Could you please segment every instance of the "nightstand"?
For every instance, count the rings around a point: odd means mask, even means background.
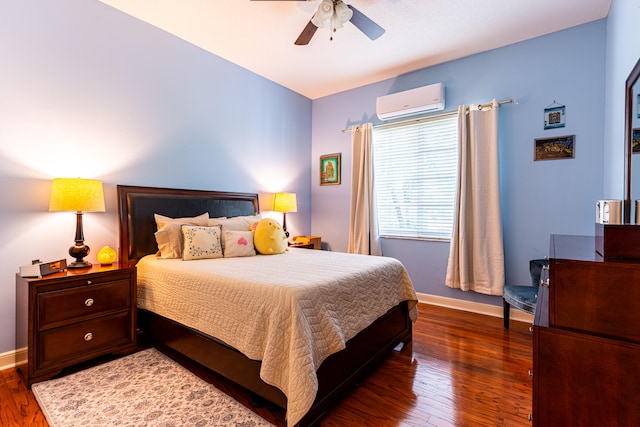
[[[314,249],[314,245],[313,243],[295,242],[289,242],[288,246],[290,247],[303,248],[310,249]]]
[[[40,278],[26,278],[16,275],[16,349],[27,347],[27,360],[17,362],[16,367],[23,373],[29,388],[33,383],[48,379],[60,373],[63,369],[84,361],[110,353],[126,354],[136,350],[136,267],[114,264],[110,266],[94,265],[90,268],[57,273]]]
[[[322,249],[321,236],[294,236],[292,240],[289,244],[289,246],[306,248],[320,250]]]

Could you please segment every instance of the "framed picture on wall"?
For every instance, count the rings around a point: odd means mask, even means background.
[[[320,185],[339,185],[341,182],[341,153],[332,154],[324,155],[320,157]]]
[[[574,158],[575,150],[575,135],[567,135],[569,136],[564,136],[548,138],[535,138],[534,159],[535,161],[542,160],[565,159],[570,158]]]
[[[563,127],[565,126],[565,106],[558,104],[554,102],[553,104],[544,109],[544,129],[553,129]]]
[[[640,152],[640,128],[635,128],[633,129],[632,130],[631,141],[632,153],[636,154]]]

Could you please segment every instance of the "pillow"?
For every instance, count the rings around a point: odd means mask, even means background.
[[[237,257],[256,256],[253,239],[253,232],[249,231],[223,231],[223,237],[224,257]]]
[[[172,218],[157,214],[153,214],[156,222],[158,230],[154,235],[158,246],[160,258],[182,258],[182,234],[180,228],[182,224],[207,226],[208,222],[208,214],[206,212],[198,216],[187,218]]]
[[[245,231],[250,230],[250,226],[255,222],[260,220],[262,218],[260,214],[256,215],[235,217],[229,218],[209,218],[208,223],[209,226],[216,225],[222,225],[224,230]]]
[[[168,223],[174,223],[194,225],[200,225],[204,226],[208,225],[209,215],[207,211],[203,213],[194,217],[172,218],[158,214],[154,214],[154,218],[157,225],[157,229],[160,230]]]
[[[183,250],[182,257],[183,261],[190,260],[218,258],[224,257],[223,256],[220,238],[221,234],[221,226],[204,226],[182,225],[181,228],[183,239]]]
[[[182,258],[182,243],[181,224],[177,223],[170,223],[155,233],[154,233],[159,250],[158,255],[161,258],[169,259],[174,258]]]
[[[249,231],[252,223],[261,219],[261,215],[240,216],[229,218],[211,218],[207,221],[209,226],[218,225],[222,226],[223,231]],[[222,239],[223,251],[225,248],[225,241],[226,240]]]
[[[280,254],[286,251],[288,246],[288,240],[281,225],[277,221],[270,218],[266,218],[259,221],[255,229],[254,238],[254,244],[257,251],[261,254],[267,255],[274,254]]]

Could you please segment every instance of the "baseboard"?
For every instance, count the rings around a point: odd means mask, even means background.
[[[496,317],[503,318],[503,308],[499,306],[462,300],[458,299],[421,293],[417,293],[419,302],[434,305]],[[26,361],[27,357],[27,348],[21,349],[0,354],[0,371],[15,367],[16,363]],[[512,309],[510,313],[510,320],[518,321],[528,323],[533,323],[533,315],[522,311]]]
[[[7,369],[14,368],[18,362],[19,363],[23,362],[27,360],[27,347],[20,349],[11,351],[0,354],[0,371]]]
[[[417,293],[419,302],[434,305],[460,310],[501,318],[503,317],[503,307],[482,303],[462,300],[454,298],[445,297],[421,293]],[[533,315],[520,310],[511,309],[509,316],[510,320],[528,323],[533,323]]]

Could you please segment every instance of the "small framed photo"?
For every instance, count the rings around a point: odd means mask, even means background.
[[[632,153],[635,154],[640,153],[640,128],[635,128],[633,129],[632,130],[631,141]]]
[[[544,130],[551,129],[560,128],[565,126],[565,105],[556,105],[554,106],[550,106],[544,109]]]
[[[336,153],[334,154],[324,155],[320,157],[320,185],[339,185],[341,182],[341,153]]]
[[[534,157],[534,161],[574,158],[575,148],[575,135],[567,135],[569,136],[564,136],[548,138],[535,138]]]

